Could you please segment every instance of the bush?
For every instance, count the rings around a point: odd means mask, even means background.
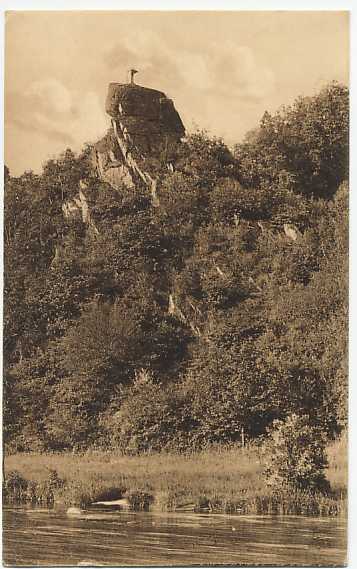
[[[197,131],[187,136],[185,140],[178,149],[178,153],[176,165],[176,169],[192,176],[197,180],[200,187],[208,190],[212,189],[219,178],[235,176],[236,172],[236,162],[230,151],[222,139],[210,136],[207,131]]]
[[[270,441],[267,445],[267,451],[266,468],[264,473],[268,484],[274,490],[280,491],[287,487],[293,490],[318,491],[329,491],[329,484],[325,476],[324,470],[327,466],[327,459],[325,451],[325,437],[321,430],[310,425],[308,417],[292,414],[284,421],[277,420],[273,422]]]
[[[136,374],[136,379],[132,387],[128,390],[127,397],[119,411],[109,418],[107,426],[111,432],[110,438],[112,446],[120,448],[124,452],[130,454],[151,451],[158,451],[168,447],[180,432],[183,425],[178,397],[173,389],[167,389],[160,384],[154,382],[150,372],[143,369]]]
[[[210,194],[209,199],[209,203],[212,216],[215,222],[223,222],[233,226],[233,223],[239,224],[239,218],[250,220],[269,219],[272,206],[272,196],[270,192],[260,188],[251,188],[243,187],[236,179],[228,178],[220,178]]]
[[[64,487],[65,481],[59,477],[56,469],[48,469],[48,475],[45,480],[39,481],[27,480],[16,470],[11,471],[5,476],[3,484],[3,495],[6,503],[15,503],[19,504],[23,503],[40,504],[52,506],[54,502],[54,495]]]
[[[14,470],[8,473],[4,479],[3,486],[3,491],[4,499],[9,501],[20,502],[26,494],[28,487],[28,481],[22,477],[18,471]]]

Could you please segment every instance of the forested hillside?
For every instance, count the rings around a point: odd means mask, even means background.
[[[158,174],[157,202],[154,206],[144,185],[116,190],[98,178],[92,164],[89,145],[78,156],[68,149],[58,158],[47,161],[40,176],[29,171],[16,178],[5,168],[4,401],[4,439],[9,451],[79,449],[91,447],[118,448],[128,452],[165,449],[180,450],[201,448],[207,444],[240,440],[242,432],[249,440],[263,435],[275,419],[283,419],[292,413],[309,416],[310,422],[332,437],[346,424],[347,373],[348,249],[348,89],[335,83],[324,88],[317,96],[303,98],[272,115],[265,113],[259,126],[231,151],[222,141],[196,131],[174,147],[175,169],[169,172],[157,159],[151,166]],[[85,223],[79,215],[64,216],[62,206],[77,195],[79,184],[85,184],[92,224]]]

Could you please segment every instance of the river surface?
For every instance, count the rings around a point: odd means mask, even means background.
[[[324,566],[343,565],[346,561],[346,522],[342,519],[293,516],[276,517],[264,516],[237,516],[206,514],[166,514],[122,512],[88,511],[77,517],[69,517],[63,512],[40,509],[8,507],[3,509],[3,562],[11,566],[75,566],[79,564],[119,566],[172,565],[220,565]]]

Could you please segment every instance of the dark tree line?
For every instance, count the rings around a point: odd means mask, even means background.
[[[78,156],[69,150],[45,164],[41,176],[28,172],[16,178],[5,169],[4,398],[4,438],[9,450],[34,450],[80,448],[98,445],[131,451],[198,448],[211,443],[239,440],[242,428],[251,439],[264,434],[273,421],[293,414],[307,415],[312,423],[333,437],[346,423],[347,364],[348,166],[348,93],[345,87],[332,83],[314,97],[298,99],[295,104],[272,115],[265,113],[258,128],[231,152],[222,141],[198,131],[176,148],[176,172],[169,173],[156,164],[161,177],[158,191],[160,206],[153,208],[144,188],[115,190],[95,177],[91,167],[88,146]],[[80,180],[86,180],[86,192],[96,233],[77,216],[64,218],[61,204],[77,195]]]

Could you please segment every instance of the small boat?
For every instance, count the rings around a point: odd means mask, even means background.
[[[93,506],[98,506],[111,507],[123,509],[129,509],[130,507],[130,503],[128,499],[126,498],[122,498],[118,499],[109,501],[100,501],[94,502],[90,505]]]

